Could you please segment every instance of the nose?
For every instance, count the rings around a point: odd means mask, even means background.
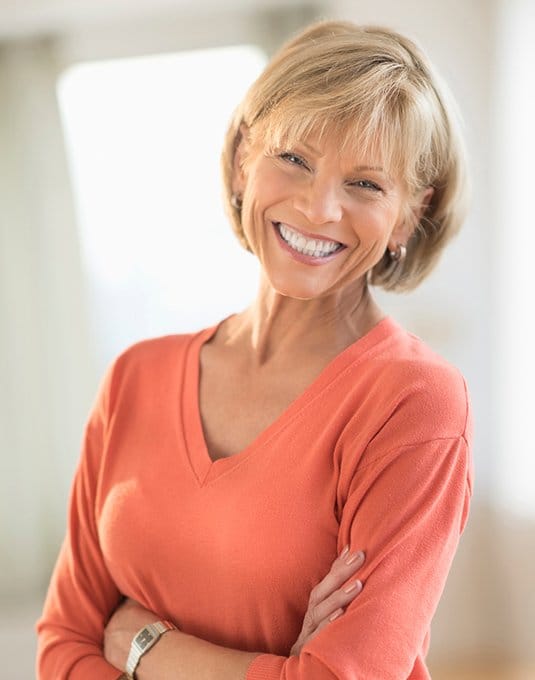
[[[294,207],[303,214],[311,224],[322,224],[336,222],[341,220],[343,213],[342,197],[340,195],[340,187],[335,184],[330,178],[324,178],[314,177],[304,186],[301,189],[294,199]]]

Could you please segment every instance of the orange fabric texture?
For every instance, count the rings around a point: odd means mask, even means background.
[[[249,666],[246,680],[419,680],[429,677],[425,664],[430,624],[466,520],[471,493],[470,412],[464,380],[458,371],[388,317],[335,358],[283,414],[242,451],[213,463],[207,453],[198,406],[199,351],[220,324],[192,334],[167,336],[137,343],[118,357],[107,372],[87,424],[83,448],[71,492],[67,531],[39,623],[38,676],[39,680],[115,680],[121,674],[102,658],[102,630],[123,595],[133,598],[185,632],[226,647],[262,653]],[[325,575],[347,542],[352,550],[365,549],[368,559],[359,574],[365,586],[342,615],[317,634],[297,656],[287,657],[300,631],[310,591]]]

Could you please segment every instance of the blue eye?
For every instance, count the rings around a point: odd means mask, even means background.
[[[382,188],[377,184],[368,180],[360,180],[350,183],[354,186],[361,188],[368,189],[374,191],[381,192]]]
[[[298,165],[304,167],[308,167],[305,160],[301,157],[291,152],[284,152],[279,154],[279,157],[283,160],[287,161],[291,164]]]

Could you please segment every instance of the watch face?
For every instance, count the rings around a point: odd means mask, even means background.
[[[139,634],[136,639],[137,644],[141,650],[144,650],[151,641],[152,643],[154,636],[149,629],[145,628]]]

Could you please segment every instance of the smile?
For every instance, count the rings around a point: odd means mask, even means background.
[[[345,248],[344,245],[336,241],[311,238],[307,238],[297,231],[285,224],[277,222],[273,222],[274,226],[283,240],[292,250],[303,255],[314,258],[325,258]]]

